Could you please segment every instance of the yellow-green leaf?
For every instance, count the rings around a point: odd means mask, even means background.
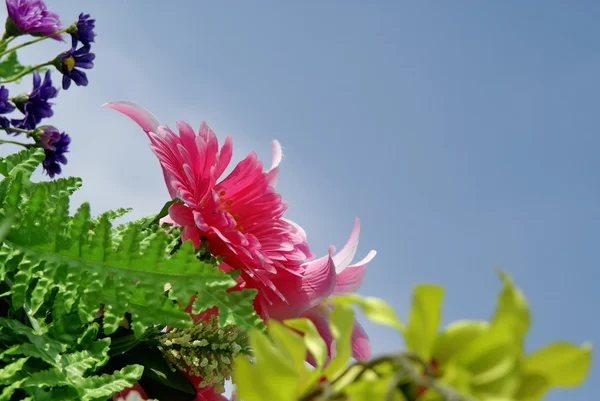
[[[493,324],[497,324],[513,328],[514,332],[517,337],[517,341],[522,342],[525,335],[529,329],[530,323],[530,315],[527,302],[521,290],[515,287],[509,275],[498,268],[498,272],[504,284],[503,288],[498,296],[496,312],[492,320]]]
[[[449,324],[443,332],[436,339],[434,347],[433,356],[440,364],[444,364],[452,358],[452,356],[459,352],[489,329],[489,323],[482,321],[477,321],[461,320]]]
[[[286,325],[300,332],[304,335],[304,343],[314,358],[318,368],[322,367],[327,357],[327,345],[319,333],[313,322],[305,318],[298,318],[296,319],[290,319],[283,322]]]
[[[429,360],[432,354],[434,344],[441,321],[441,306],[443,298],[443,288],[432,285],[418,285],[413,292],[413,300],[410,314],[405,334],[407,348],[416,352],[425,360]]]
[[[250,344],[254,352],[256,363],[251,363],[245,356],[238,356],[235,360],[233,378],[236,385],[236,392],[243,401],[264,401],[265,399],[283,401],[295,401],[300,380],[295,369],[294,363],[288,359],[282,351],[274,347],[266,336],[254,328],[249,335]]]
[[[344,305],[336,305],[331,313],[330,318],[329,325],[332,336],[335,342],[335,355],[326,368],[324,373],[327,378],[331,379],[340,373],[346,366],[351,357],[352,352],[350,343],[354,325],[354,311],[350,306]]]
[[[328,301],[334,304],[341,305],[356,305],[360,307],[362,311],[368,319],[376,323],[392,327],[401,332],[404,332],[404,326],[398,318],[393,308],[383,300],[375,297],[362,297],[356,294],[345,294],[330,298]]]
[[[537,373],[547,378],[550,385],[558,387],[571,387],[576,386],[582,383],[590,370],[592,354],[591,345],[587,343],[580,346],[564,342],[555,342],[541,349],[526,357],[524,364],[524,370],[528,373]]]
[[[391,398],[389,398],[392,377],[388,376],[377,380],[363,380],[350,384],[345,388],[345,392],[352,401],[373,401],[377,400],[402,401],[406,401],[406,399],[400,391],[394,389],[391,393]]]

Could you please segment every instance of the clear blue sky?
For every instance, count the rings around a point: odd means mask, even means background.
[[[167,198],[160,170],[143,134],[124,117],[98,107],[107,100],[132,99],[152,110],[165,125],[182,118],[195,126],[206,119],[220,137],[232,133],[238,161],[254,148],[268,164],[271,138],[278,138],[285,148],[280,188],[290,205],[289,216],[306,228],[314,253],[324,254],[329,244],[343,245],[357,215],[363,222],[359,257],[373,248],[378,250],[361,293],[386,298],[405,319],[413,285],[424,281],[446,286],[445,322],[461,318],[488,318],[500,285],[493,266],[504,267],[524,290],[533,311],[533,326],[526,346],[531,349],[557,339],[600,342],[598,244],[600,233],[600,151],[598,96],[600,92],[600,3],[591,1],[484,2],[324,1],[266,1],[252,2],[105,0],[47,1],[68,23],[82,10],[97,16],[97,66],[90,74],[89,88],[74,88],[60,94],[54,122],[74,137],[67,174],[83,176],[85,185],[77,200],[91,200],[95,213],[119,206],[135,207],[134,217],[156,212]],[[547,400],[592,400],[600,376],[595,369],[583,388],[569,393],[555,392]],[[367,324],[377,353],[402,347],[394,333]],[[30,51],[25,60],[34,61]]]

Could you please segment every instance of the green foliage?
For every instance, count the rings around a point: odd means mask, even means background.
[[[402,324],[390,306],[380,299],[348,294],[337,296],[328,301],[336,307],[330,315],[329,326],[335,345],[335,352],[331,360],[325,363],[328,348],[309,319],[295,319],[283,322],[288,327],[269,321],[268,335],[254,331],[249,334],[255,362],[239,357],[235,362],[234,376],[238,395],[242,401],[259,401],[273,399],[288,401],[319,401],[349,399],[356,401],[386,400],[407,401],[477,400],[482,401],[539,401],[554,387],[570,387],[580,385],[589,372],[591,361],[591,349],[589,345],[578,346],[563,342],[554,343],[529,355],[525,354],[522,345],[529,326],[529,309],[522,293],[505,273],[500,271],[503,287],[498,297],[498,305],[491,321],[461,321],[452,323],[440,332],[443,289],[433,285],[418,285],[413,292],[413,302],[407,325]],[[409,350],[395,354],[389,354],[348,365],[350,357],[350,338],[354,321],[351,305],[358,306],[370,320],[395,328],[404,338]],[[313,370],[303,363],[308,352],[313,355],[316,365]]]
[[[352,305],[360,306],[369,319],[400,329],[404,327],[392,310],[384,301],[374,298],[365,298],[355,295],[341,295],[330,300],[335,306],[330,315],[329,327],[335,342],[335,353],[327,365],[321,362],[327,354],[326,344],[316,334],[316,328],[310,320],[302,318],[284,321],[284,325],[272,321],[268,322],[268,336],[255,330],[250,333],[250,341],[254,354],[254,362],[240,357],[235,360],[234,379],[237,386],[236,394],[243,401],[279,400],[284,401],[335,400],[350,399],[357,401],[386,400],[405,401],[415,399],[407,385],[418,385],[435,390],[445,398],[459,400],[469,400],[448,387],[423,374],[418,368],[425,364],[416,353],[398,353],[348,365],[351,353],[350,339],[355,321]],[[316,366],[313,370],[304,363],[307,351],[315,356]]]
[[[416,352],[441,373],[440,381],[482,401],[508,400],[517,401],[539,401],[553,387],[575,386],[581,384],[589,371],[592,351],[588,345],[578,346],[563,342],[554,343],[530,355],[525,354],[523,345],[530,323],[530,314],[526,299],[505,272],[499,271],[503,286],[498,296],[497,306],[490,322],[480,321],[461,321],[452,323],[438,333],[441,313],[441,289],[429,286],[418,286],[415,290],[408,328],[405,335],[408,349]],[[415,321],[432,321],[428,326],[419,323],[421,327],[413,332],[410,327],[414,316],[419,316]],[[419,332],[432,339],[425,347],[423,338],[416,341],[412,339]],[[425,393],[425,400],[438,400],[437,395]]]
[[[27,69],[27,67],[20,64],[16,52],[12,52],[0,59],[0,78],[8,79],[17,75],[21,73]],[[0,47],[0,52],[6,50],[6,46]]]
[[[137,222],[125,224],[115,231],[110,223],[128,210],[110,211],[96,218],[91,217],[89,204],[83,203],[72,217],[69,213],[69,196],[81,186],[81,180],[74,178],[35,183],[28,179],[44,157],[38,149],[23,151],[0,160],[0,173],[6,177],[0,183],[0,219],[3,237],[0,247],[1,301],[10,306],[0,320],[0,399],[23,399],[27,393],[33,400],[60,399],[87,400],[105,400],[114,393],[132,385],[141,377],[144,369],[141,365],[128,364],[106,371],[110,355],[119,355],[159,335],[159,328],[168,327],[183,329],[192,326],[192,319],[184,309],[193,297],[198,295],[193,307],[195,314],[217,306],[219,326],[236,325],[243,329],[262,326],[262,320],[255,314],[252,302],[255,291],[226,292],[236,283],[231,276],[219,270],[213,261],[199,260],[196,251],[188,241],[175,250],[173,234],[158,225],[145,229]],[[131,333],[122,338],[122,330]]]

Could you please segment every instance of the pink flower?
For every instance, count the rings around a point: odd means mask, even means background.
[[[118,393],[113,396],[113,401],[119,401],[123,400],[128,401],[135,401],[140,399],[143,400],[147,400],[148,398],[146,394],[140,384],[136,383],[133,387],[125,389]]]
[[[148,397],[138,382],[132,387],[124,390],[118,393],[113,396],[113,401],[127,401],[148,400]],[[207,387],[197,388],[197,396],[191,401],[229,401],[226,397],[221,394],[216,392],[212,387],[206,386]],[[188,376],[192,384],[196,387],[201,380],[201,378],[199,378]]]
[[[351,263],[356,253],[358,244],[360,229],[360,220],[356,219],[352,232],[346,244],[332,259],[335,266],[335,280],[334,287],[329,295],[336,295],[356,292],[359,288],[364,278],[366,266],[376,255],[376,251],[370,251],[365,258],[354,264]],[[328,352],[330,357],[334,354],[335,346],[328,324],[329,318],[332,308],[322,296],[312,301],[318,303],[309,310],[301,315],[309,319],[313,322],[328,346]],[[352,350],[353,357],[360,360],[368,359],[371,355],[371,350],[368,337],[361,325],[357,322],[355,322],[351,340]],[[307,268],[307,272],[305,275],[305,280],[312,280],[311,274],[313,270]],[[313,363],[312,357],[308,357],[309,362]],[[314,271],[316,275],[320,273]]]
[[[277,141],[273,142],[273,160],[271,168],[265,172],[254,151],[239,163],[227,177],[220,179],[232,157],[232,139],[227,135],[220,151],[215,133],[203,122],[197,134],[186,122],[177,122],[178,135],[166,126],[161,126],[153,115],[134,103],[128,102],[113,102],[105,105],[123,113],[138,123],[147,134],[151,142],[151,148],[160,161],[167,187],[172,198],[179,198],[184,204],[174,203],[169,210],[169,216],[174,223],[184,227],[182,239],[191,241],[196,246],[206,240],[212,254],[224,257],[224,263],[219,267],[223,270],[238,269],[242,271],[236,289],[255,288],[260,291],[255,301],[256,307],[264,317],[269,316],[272,305],[289,302],[283,290],[300,290],[306,260],[312,257],[307,244],[305,234],[299,226],[283,218],[287,206],[275,189],[281,155],[281,147]]]

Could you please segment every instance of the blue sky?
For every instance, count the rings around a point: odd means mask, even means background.
[[[487,318],[492,312],[500,283],[493,269],[499,265],[508,271],[526,294],[534,317],[527,346],[530,350],[557,339],[600,342],[597,306],[600,302],[597,242],[600,234],[600,152],[598,94],[600,89],[599,2],[502,2],[304,1],[216,2],[195,0],[164,2],[102,0],[47,1],[68,22],[83,10],[97,17],[96,68],[90,72],[90,87],[62,91],[57,102],[55,124],[70,133],[73,143],[66,174],[83,176],[85,185],[76,201],[90,200],[94,212],[122,206],[135,207],[132,218],[157,212],[167,198],[159,167],[140,130],[120,115],[99,107],[106,101],[124,99],[137,101],[155,113],[162,123],[172,125],[181,118],[195,126],[206,119],[221,138],[232,133],[237,161],[254,149],[269,164],[271,139],[278,138],[285,148],[279,188],[290,204],[288,216],[306,228],[314,254],[325,254],[328,244],[343,245],[357,216],[363,227],[358,257],[377,249],[361,293],[386,298],[406,319],[412,286],[423,281],[446,286],[445,322],[463,318]],[[398,349],[403,345],[393,332],[368,324],[376,353]],[[596,369],[578,391],[552,393],[548,400],[591,399],[600,376]],[[36,48],[23,54],[25,61],[40,61]],[[50,57],[63,49],[57,44],[48,51]]]

